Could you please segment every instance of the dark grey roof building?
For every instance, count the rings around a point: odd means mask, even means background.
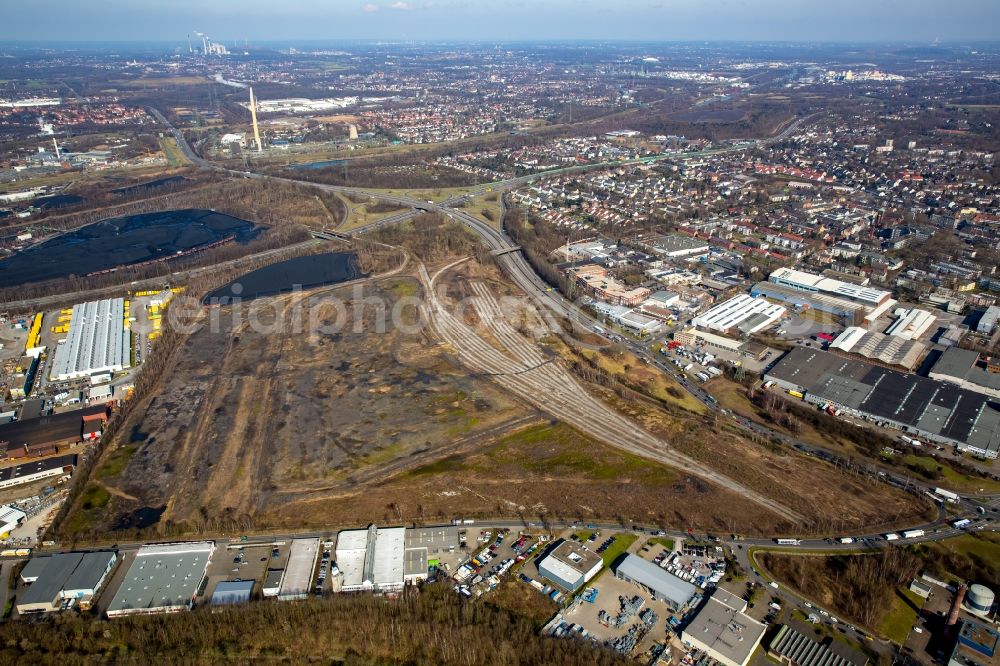
[[[83,553],[63,553],[32,558],[22,572],[22,579],[31,584],[17,601],[18,614],[57,611],[65,600],[79,601],[92,599],[102,587],[117,560],[117,555],[113,550]]]
[[[765,374],[765,380],[774,382],[781,388],[803,394],[806,400],[815,404],[831,403],[848,413],[938,442],[955,444],[959,449],[989,458],[996,458],[1000,449],[1000,404],[989,396],[934,379],[895,371],[810,348],[797,347],[787,354]]]

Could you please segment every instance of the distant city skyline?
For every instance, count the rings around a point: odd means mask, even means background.
[[[843,0],[821,3],[784,0],[282,0],[279,4],[271,0],[6,0],[0,23],[0,41],[186,41],[187,35],[199,30],[220,41],[345,40],[425,41],[630,40],[653,41],[711,40],[730,41],[901,41],[914,42],[995,41],[1000,20],[1000,0]]]

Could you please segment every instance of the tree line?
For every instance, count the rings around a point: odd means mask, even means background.
[[[274,660],[297,663],[313,660],[336,664],[385,664],[392,663],[469,666],[593,664],[597,666],[626,663],[623,657],[582,640],[558,639],[538,635],[531,621],[485,602],[463,602],[446,584],[426,584],[420,591],[409,590],[396,599],[369,595],[345,595],[294,602],[256,602],[243,606],[207,609],[164,615],[123,617],[108,622],[66,612],[37,622],[8,622],[0,625],[0,660],[6,663],[61,664],[98,661],[176,663],[208,663]]]

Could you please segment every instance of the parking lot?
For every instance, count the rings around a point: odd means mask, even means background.
[[[282,569],[286,566],[288,558],[288,547],[284,545],[273,546],[269,544],[251,544],[241,545],[231,544],[228,549],[220,543],[210,562],[207,574],[208,582],[203,590],[199,590],[198,603],[210,599],[218,582],[230,580],[255,580],[254,594],[259,595],[261,591],[261,584],[267,569]],[[273,558],[273,548],[278,548],[278,556]]]
[[[452,569],[456,580],[460,585],[460,592],[465,596],[478,596],[496,586],[501,578],[512,575],[516,571],[520,570],[521,564],[534,556],[540,548],[548,544],[548,537],[521,533],[505,528],[495,530],[467,530],[467,550],[468,562]],[[538,574],[536,565],[527,564],[525,574],[532,578],[536,578]]]

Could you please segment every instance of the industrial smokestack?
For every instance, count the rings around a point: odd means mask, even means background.
[[[249,88],[250,102],[250,108],[255,142],[258,152],[262,151],[262,145],[259,130],[256,112],[256,102],[252,87]]]
[[[967,591],[967,586],[963,583],[956,592],[948,618],[945,626],[953,626],[957,623],[964,598]]]
[[[53,138],[53,142],[57,159],[61,159],[61,155],[59,147],[56,138]]]

